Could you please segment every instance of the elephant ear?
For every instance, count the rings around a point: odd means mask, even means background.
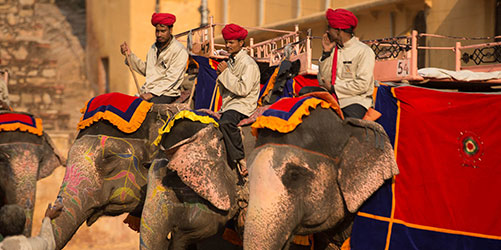
[[[53,142],[49,136],[45,133],[43,133],[41,153],[41,161],[39,167],[38,179],[44,178],[50,175],[54,170],[56,168],[62,165],[64,166],[66,163],[66,159],[61,155]]]
[[[399,172],[395,159],[393,150],[387,135],[381,125],[374,122],[351,118],[347,118],[344,122],[347,129],[350,133],[350,137],[343,149],[340,156],[341,160],[338,175],[338,182],[348,209],[352,213],[356,212],[365,200],[369,198],[386,180],[391,178]]]
[[[228,211],[231,206],[231,201],[234,195],[231,191],[230,185],[233,183],[229,174],[229,168],[225,162],[226,157],[224,153],[224,147],[221,136],[213,126],[211,125],[205,127],[189,138],[185,139],[166,149],[166,154],[169,161],[168,168],[173,171],[176,171],[181,180],[203,198],[207,200],[218,209]]]

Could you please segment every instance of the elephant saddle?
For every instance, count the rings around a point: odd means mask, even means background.
[[[148,112],[154,103],[147,102],[138,97],[131,96],[115,92],[97,96],[88,101],[81,110],[82,116],[77,126],[79,129],[83,129],[101,120],[106,120],[113,124],[120,130],[125,133],[133,133],[140,127],[145,119]]]
[[[40,118],[35,118],[33,115],[19,112],[4,111],[0,113],[0,131],[22,131],[31,133],[42,137],[43,132],[42,121]]]
[[[302,123],[302,118],[310,114],[310,109],[315,109],[319,107],[327,109],[331,108],[343,119],[342,113],[337,101],[333,99],[331,95],[326,92],[313,92],[300,97],[288,98],[283,98],[273,104],[260,116],[256,120],[251,126],[253,135],[256,136],[258,129],[265,128],[282,133],[288,133],[294,130],[298,125]]]

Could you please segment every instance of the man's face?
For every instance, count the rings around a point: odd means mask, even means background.
[[[332,42],[336,42],[337,44],[341,44],[341,40],[340,31],[339,29],[335,29],[329,26],[328,27],[326,31],[326,32],[328,36],[330,41]]]
[[[167,26],[159,24],[157,24],[156,27],[155,36],[156,34],[156,42],[161,43],[166,43],[164,42],[170,41],[169,40],[171,36],[171,28],[170,28]]]
[[[242,49],[244,42],[243,40],[225,40],[226,48],[227,51],[231,54],[235,54],[237,53]]]

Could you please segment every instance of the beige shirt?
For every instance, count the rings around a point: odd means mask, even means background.
[[[55,250],[55,241],[52,227],[50,218],[46,217],[43,220],[40,232],[38,236],[28,238],[23,235],[11,236],[5,238],[0,244],[0,249],[3,250]]]
[[[0,79],[0,100],[4,102],[6,104],[10,106],[9,96],[8,92],[8,88],[6,83],[1,77]]]
[[[242,49],[235,56],[233,61],[231,58],[228,62],[228,67],[217,77],[217,82],[220,87],[220,91],[222,98],[222,106],[220,112],[223,112],[229,110],[235,110],[249,117],[256,109],[260,88],[260,72],[257,63],[248,55],[246,51]]]
[[[358,38],[354,37],[345,43],[343,48],[338,49],[336,80],[334,87],[339,100],[340,107],[343,108],[352,104],[359,104],[368,109],[373,106],[372,96],[374,89],[374,76],[375,54],[371,48],[358,40]],[[318,79],[327,83],[331,83],[332,66],[333,56],[335,49],[333,51],[329,57],[324,60],[320,60]]]
[[[173,37],[165,49],[161,51],[157,59],[157,54],[158,48],[153,44],[148,52],[145,63],[133,53],[130,54],[131,65],[134,70],[146,77],[145,83],[141,88],[141,93],[151,93],[157,96],[165,95],[166,96],[180,96],[181,92],[180,87],[183,81],[187,63],[188,61],[188,53],[185,47]]]

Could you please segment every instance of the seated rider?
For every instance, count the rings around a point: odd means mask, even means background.
[[[217,82],[222,98],[222,106],[219,112],[222,113],[219,123],[225,144],[230,166],[237,166],[241,175],[246,177],[247,173],[243,144],[240,129],[236,126],[241,120],[247,118],[256,110],[259,93],[260,73],[257,63],[247,53],[247,51],[242,49],[244,45],[244,40],[248,34],[247,30],[235,24],[228,24],[222,30],[222,34],[225,41],[227,51],[230,53],[229,60],[219,63],[217,70],[218,75]]]

